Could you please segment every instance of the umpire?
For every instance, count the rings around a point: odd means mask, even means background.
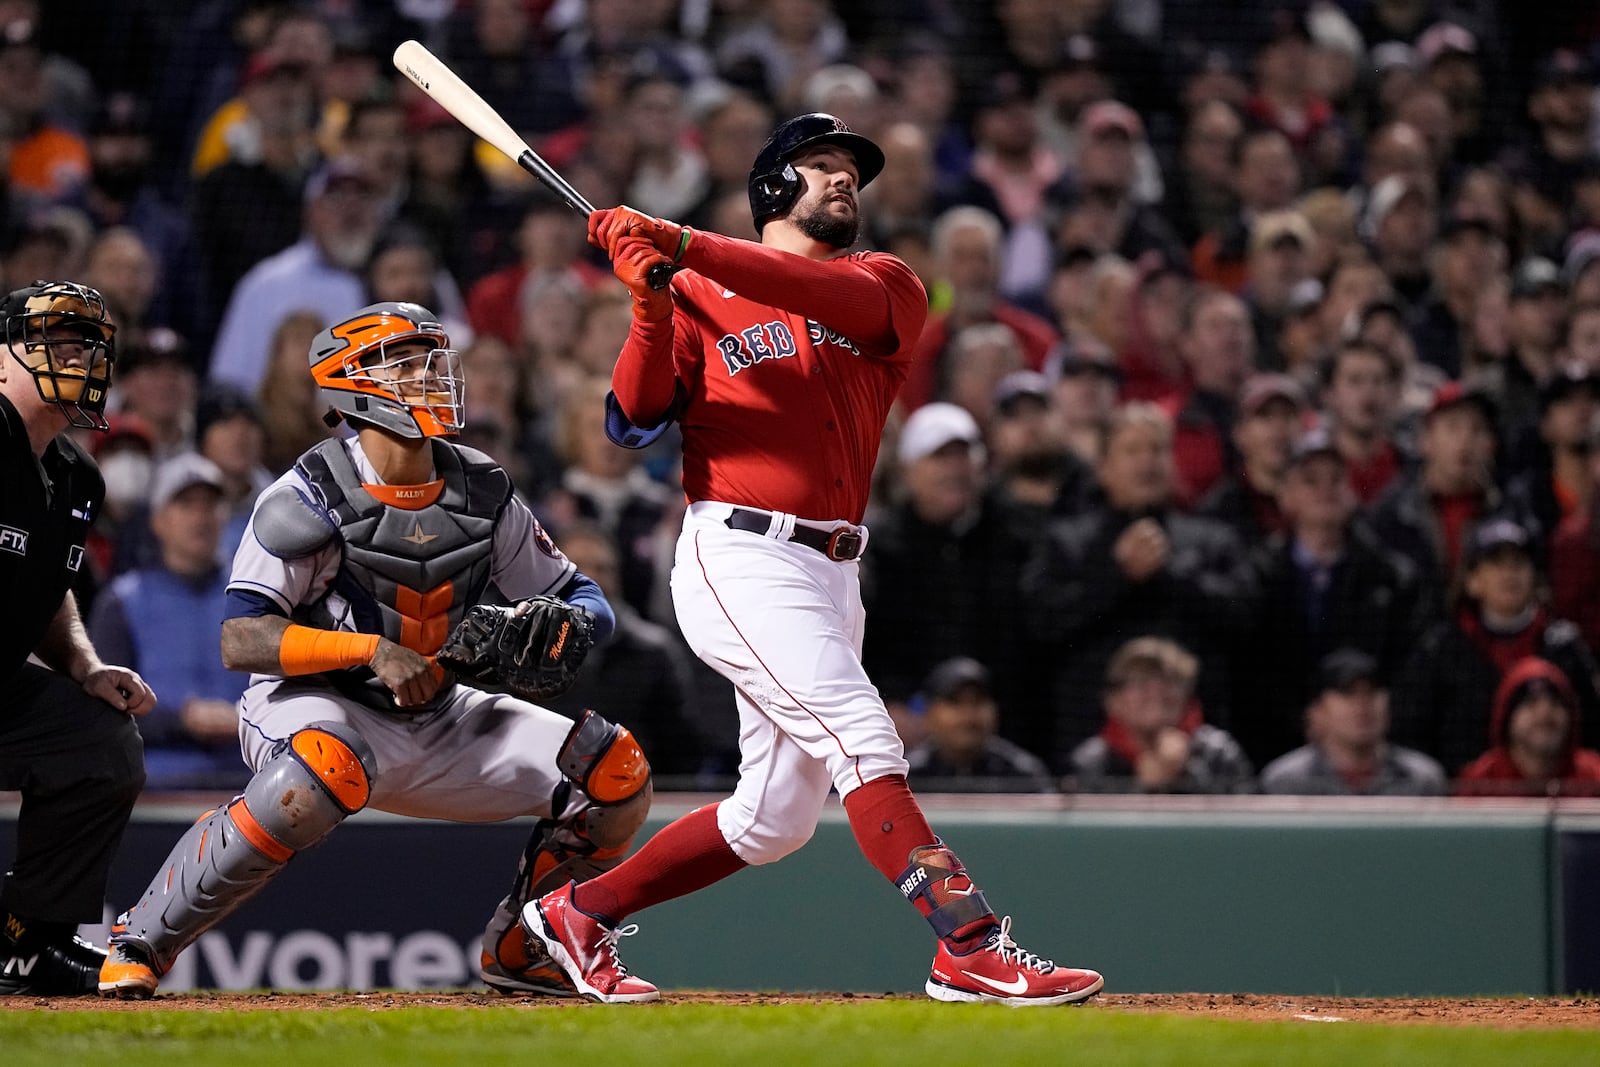
[[[73,936],[77,924],[101,919],[109,867],[144,779],[142,745],[133,719],[154,707],[155,695],[134,671],[102,663],[84,631],[70,584],[83,562],[85,537],[103,498],[103,481],[92,459],[63,432],[69,427],[105,430],[103,413],[112,374],[114,329],[98,291],[70,282],[40,283],[10,293],[0,308],[9,358],[0,354],[0,637],[0,789],[22,791],[15,859],[0,892],[0,995],[68,996],[94,994],[104,953]]]

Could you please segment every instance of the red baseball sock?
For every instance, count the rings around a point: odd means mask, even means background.
[[[640,850],[617,867],[575,888],[572,901],[579,909],[613,925],[636,911],[702,889],[748,866],[730,848],[717,826],[717,805],[708,805],[691,812],[658,831]]]
[[[844,802],[848,818],[859,847],[870,863],[896,886],[910,865],[913,851],[930,846],[937,847],[959,867],[959,860],[941,846],[910,790],[905,777],[896,775],[873,780],[851,792]],[[955,951],[966,951],[988,934],[995,924],[993,915],[973,919],[948,934],[945,939]],[[910,898],[925,918],[944,901],[932,893],[923,892]],[[956,874],[965,879],[964,868]]]

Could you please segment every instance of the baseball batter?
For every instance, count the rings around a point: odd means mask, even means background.
[[[636,448],[654,439],[672,419],[681,424],[688,512],[671,576],[676,612],[691,647],[736,687],[741,725],[740,779],[732,797],[670,823],[629,860],[593,880],[552,891],[523,909],[524,924],[584,995],[609,1003],[658,1000],[657,988],[625,970],[617,954],[618,922],[635,911],[707,886],[749,865],[773,862],[802,846],[812,834],[830,789],[837,789],[862,852],[927,918],[939,940],[926,990],[934,999],[1036,1005],[1082,1001],[1103,988],[1099,973],[1056,965],[1015,945],[952,851],[934,835],[907,786],[901,741],[860,660],[863,625],[857,562],[868,540],[862,521],[881,432],[927,314],[926,293],[909,266],[885,253],[847,253],[859,233],[858,192],[883,169],[883,152],[831,115],[809,114],[782,123],[753,163],[749,196],[761,244],[700,233],[620,207],[590,216],[590,242],[606,249],[634,298],[635,321],[614,372],[608,406],[613,440]],[[667,291],[650,289],[647,272],[665,260],[683,268]]]
[[[299,851],[318,843],[346,817],[368,805],[398,814],[470,822],[539,816],[510,893],[494,912],[483,937],[482,978],[500,991],[572,995],[573,989],[545,957],[530,957],[517,918],[532,897],[615,864],[648,812],[649,768],[629,733],[588,711],[577,723],[523,700],[458,684],[433,658],[451,633],[478,618],[491,589],[526,613],[553,603],[565,614],[558,641],[536,654],[555,661],[581,647],[574,626],[603,639],[615,620],[597,585],[574,569],[515,495],[504,471],[484,454],[445,440],[462,427],[459,359],[432,313],[415,304],[385,303],[367,307],[316,337],[310,351],[311,372],[334,411],[358,429],[355,438],[321,442],[260,497],[234,562],[221,638],[227,666],[254,673],[238,707],[242,755],[256,773],[240,796],[197,822],[181,839],[139,902],[119,919],[98,985],[102,994],[148,998],[181,950],[262,888]]]

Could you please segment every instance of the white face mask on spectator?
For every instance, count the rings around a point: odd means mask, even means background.
[[[149,494],[154,464],[149,456],[136,451],[125,450],[114,453],[100,462],[99,466],[105,485],[106,504],[115,511],[123,512],[145,501]]]

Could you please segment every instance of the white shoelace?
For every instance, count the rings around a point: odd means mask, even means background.
[[[1011,917],[1006,915],[1001,921],[1000,927],[996,936],[995,947],[1003,960],[1014,965],[1020,969],[1030,969],[1042,974],[1052,973],[1056,966],[1053,960],[1045,959],[1017,945],[1010,937]]]
[[[621,938],[635,935],[639,929],[637,923],[630,923],[612,930],[603,935],[596,947],[604,947],[609,954],[613,967],[619,976],[627,976],[629,972],[625,964],[621,961],[618,951],[618,943]]]

